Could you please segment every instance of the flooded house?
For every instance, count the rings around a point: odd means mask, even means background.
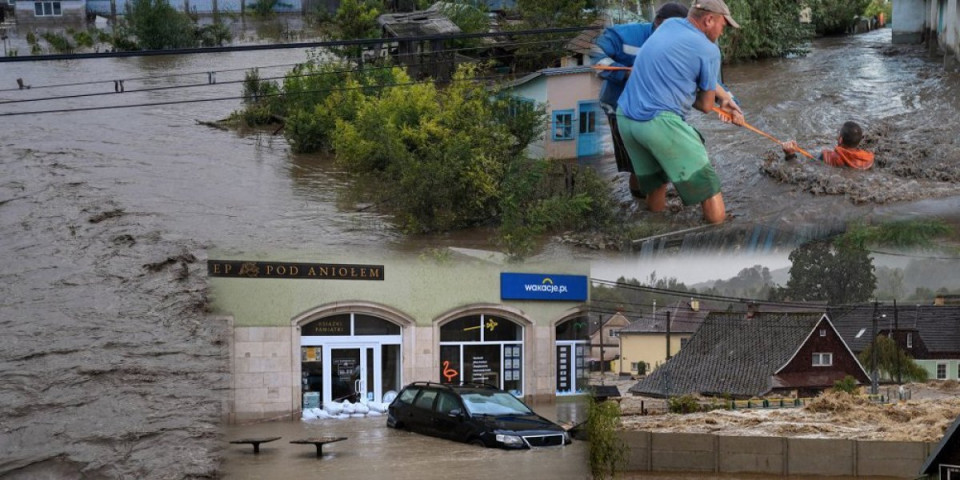
[[[931,53],[942,53],[945,67],[952,69],[960,69],[960,0],[893,0],[892,24],[893,34],[892,39],[894,43],[910,44],[923,43],[930,49]]]
[[[228,420],[238,422],[261,419],[297,417],[304,408],[322,407],[334,402],[351,404],[388,403],[404,385],[416,380],[449,383],[474,382],[491,384],[526,400],[548,400],[556,396],[581,393],[585,389],[587,344],[587,267],[566,262],[561,265],[508,265],[477,259],[445,261],[397,256],[374,262],[376,255],[313,255],[292,255],[267,261],[222,257],[208,262],[213,312],[229,324],[232,383],[227,400]]]
[[[869,384],[869,376],[833,325],[828,316],[822,312],[766,312],[751,310],[745,313],[713,312],[707,315],[700,327],[679,353],[628,390],[633,394],[662,397],[692,394],[738,398],[752,398],[770,395],[811,396],[833,386],[839,380],[852,375],[858,384]]]

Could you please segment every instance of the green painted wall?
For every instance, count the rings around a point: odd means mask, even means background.
[[[932,380],[937,380],[937,364],[946,364],[946,379],[960,379],[958,368],[960,368],[960,360],[915,360],[916,363],[925,369],[928,373],[928,378]]]
[[[501,304],[519,309],[536,322],[553,321],[576,306],[578,302],[500,301],[500,272],[514,272],[589,275],[589,264],[566,262],[527,264],[504,264],[474,259],[456,254],[439,257],[384,256],[362,252],[349,254],[290,254],[263,256],[212,253],[210,258],[217,260],[235,260],[384,265],[384,281],[346,280],[226,278],[209,277],[211,304],[214,313],[233,315],[236,326],[287,326],[294,317],[317,307],[340,301],[362,301],[379,303],[398,310],[415,319],[418,325],[430,325],[434,319],[453,309],[477,303]]]

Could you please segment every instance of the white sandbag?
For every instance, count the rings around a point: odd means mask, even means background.
[[[343,407],[341,404],[334,402],[330,402],[326,404],[323,407],[326,412],[332,416],[335,416],[343,413]]]
[[[338,415],[335,417],[338,419],[348,419],[352,416],[349,414],[342,413]]]
[[[367,416],[372,417],[376,417],[383,416],[383,413],[380,412],[375,410],[369,410],[371,411],[367,413]]]
[[[350,415],[351,418],[362,418],[366,417],[366,414],[359,413],[355,413]]]
[[[304,409],[302,413],[302,420],[314,420],[317,418],[316,414],[311,410],[313,409]]]
[[[346,401],[344,401],[342,405],[342,412],[348,414],[350,414],[355,413],[355,405]]]
[[[369,412],[371,410],[369,406],[366,405],[361,403],[362,404],[358,404],[354,405],[355,413],[360,414],[365,414]]]

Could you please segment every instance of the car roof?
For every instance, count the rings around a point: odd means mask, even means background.
[[[507,393],[502,390],[490,384],[478,383],[450,384],[445,384],[433,382],[412,382],[404,388],[430,388],[440,390],[447,390],[459,393],[466,392],[488,392],[492,393],[501,392]]]

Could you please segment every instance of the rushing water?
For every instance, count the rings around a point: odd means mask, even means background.
[[[311,249],[318,252],[348,246],[416,250],[437,246],[488,247],[488,231],[475,231],[435,237],[403,237],[390,227],[389,218],[345,199],[345,180],[324,156],[292,156],[282,138],[263,133],[243,135],[196,124],[223,118],[241,105],[238,100],[187,103],[69,112],[76,108],[140,104],[239,96],[242,69],[260,66],[263,76],[280,75],[288,65],[306,59],[302,50],[182,56],[0,64],[0,102],[97,93],[108,95],[0,104],[0,114],[60,109],[59,113],[2,116],[0,143],[0,465],[0,474],[15,478],[172,478],[235,474],[282,457],[287,477],[316,465],[301,449],[288,444],[266,447],[279,455],[244,456],[241,449],[224,450],[223,411],[228,376],[223,327],[205,319],[204,261],[210,248],[250,251]],[[881,47],[889,43],[889,30],[850,38],[817,41],[808,57],[726,67],[726,79],[756,126],[806,145],[829,144],[839,123],[850,117],[868,123],[922,111],[937,125],[956,125],[958,77],[923,74],[940,68],[918,55],[884,55]],[[787,224],[861,215],[870,211],[837,197],[816,197],[794,193],[758,172],[757,160],[773,146],[761,138],[704,117],[693,120],[703,130],[720,171],[729,207],[739,216],[772,217]],[[446,478],[461,465],[489,468],[484,474],[531,472],[547,457],[569,466],[583,451],[580,446],[551,453],[481,452],[466,446],[405,437],[369,455],[404,455],[405,461],[440,465],[439,474],[403,478]],[[357,462],[337,463],[351,454],[364,461],[362,445],[331,445],[331,458],[319,462],[346,475]],[[471,458],[465,463],[435,457],[433,445]],[[297,423],[262,427],[299,435],[310,428]],[[358,423],[356,435],[399,435]],[[200,83],[198,87],[138,92],[134,90]],[[220,69],[216,85],[207,85],[207,72]],[[548,244],[547,254],[570,254],[565,248]],[[124,94],[111,93],[118,79],[124,79]],[[18,77],[35,89],[15,90]],[[75,86],[39,88],[64,82]],[[424,448],[406,448],[408,440]],[[939,210],[927,203],[922,212]]]

